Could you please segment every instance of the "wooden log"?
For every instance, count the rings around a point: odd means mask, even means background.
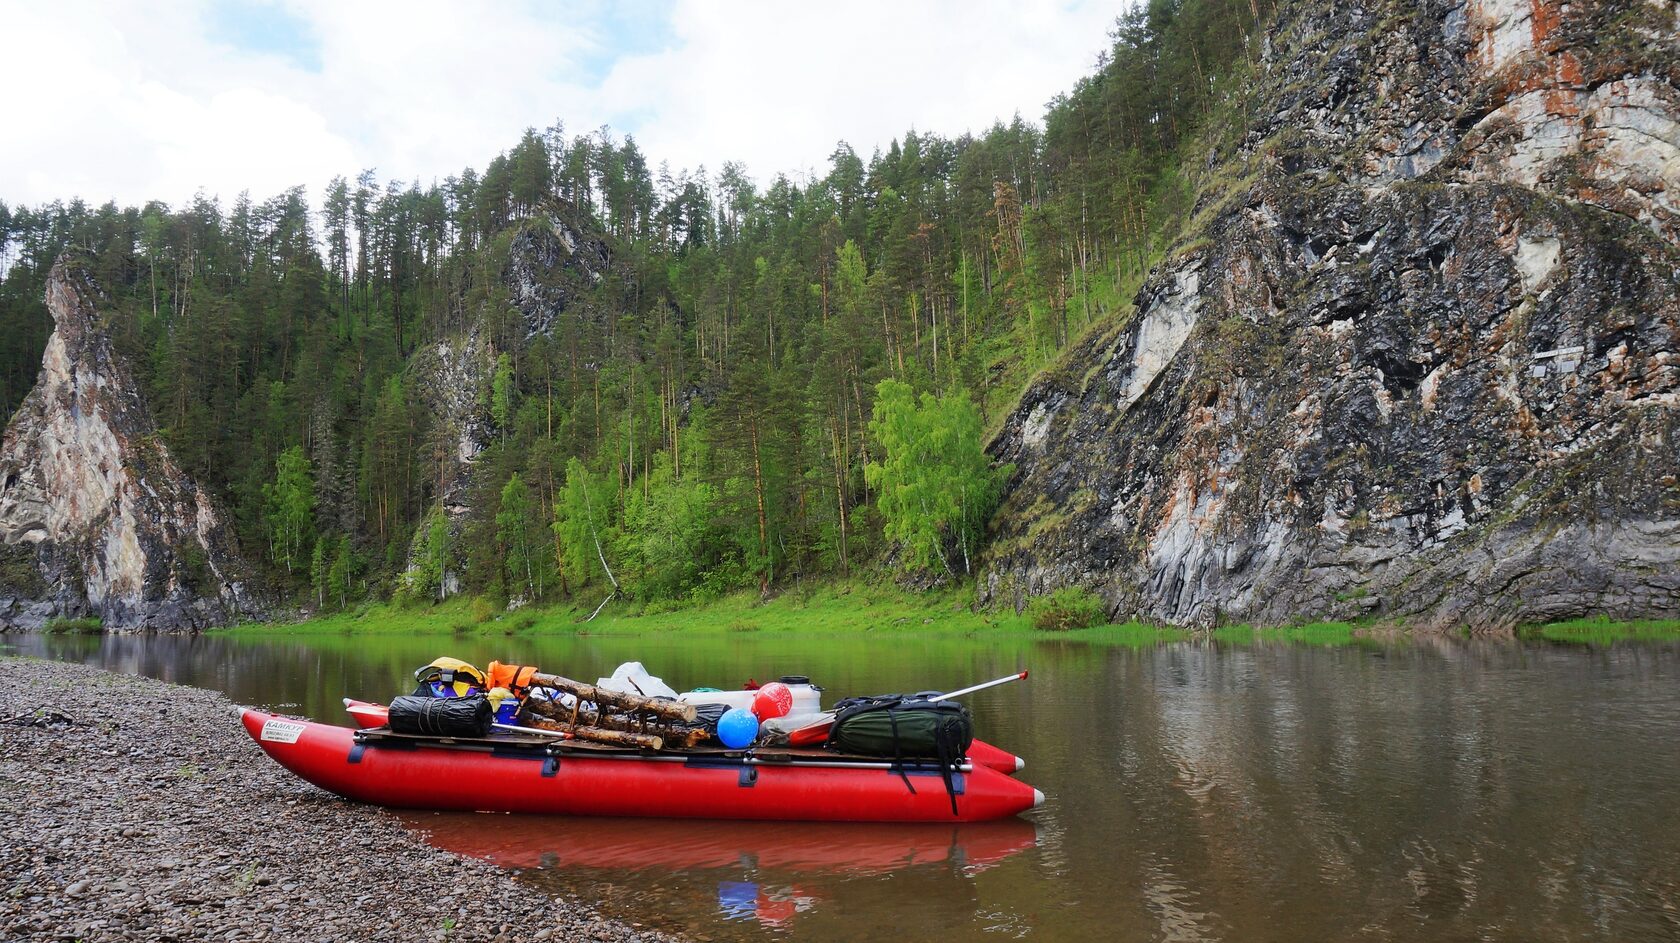
[[[615,730],[583,725],[573,726],[539,718],[532,718],[527,722],[538,729],[569,733],[577,739],[616,745],[656,750],[664,749],[663,737],[653,734],[646,734]]]
[[[605,690],[596,685],[584,683],[556,675],[538,673],[532,676],[532,684],[556,689],[606,708],[630,711],[642,711],[675,721],[693,722],[697,715],[693,705],[677,701],[654,699],[637,695]]]
[[[581,701],[570,707],[564,706],[557,701],[546,700],[537,698],[527,698],[525,709],[565,725],[581,724],[595,726],[609,727],[615,721],[629,725],[634,722],[624,717],[603,716],[600,712],[581,707]],[[640,729],[632,727],[625,727],[619,729]]]
[[[692,747],[708,738],[711,734],[703,728],[687,728],[658,723],[647,725],[629,717],[604,714],[581,708],[566,708],[557,703],[530,698],[526,703],[528,711],[540,715],[565,730],[574,725],[588,726],[633,733],[652,733],[662,738],[666,744],[686,748]]]
[[[665,728],[659,728],[659,733],[666,741],[667,747],[692,748],[710,738],[713,734],[702,728],[673,729]]]
[[[654,734],[643,734],[586,726],[579,726],[572,729],[575,738],[615,745],[637,747],[657,751],[664,748],[663,738]]]

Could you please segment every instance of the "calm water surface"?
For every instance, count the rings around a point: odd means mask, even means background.
[[[590,680],[636,658],[680,689],[805,673],[836,695],[957,687],[1028,666],[1032,679],[973,697],[978,735],[1028,758],[1022,778],[1047,792],[1047,805],[1019,820],[975,826],[899,827],[686,822],[412,814],[406,820],[440,846],[497,861],[532,883],[577,895],[621,917],[714,939],[987,939],[1187,941],[1418,940],[1680,940],[1680,645],[1654,644],[1591,648],[1520,642],[1426,642],[1330,648],[1180,644],[1140,649],[1071,643],[882,639],[796,641],[777,638],[404,639],[319,637],[93,638],[22,636],[2,643],[25,654],[65,659],[221,690],[240,701],[343,724],[340,696],[382,699],[404,690],[412,669],[439,655],[520,661]]]

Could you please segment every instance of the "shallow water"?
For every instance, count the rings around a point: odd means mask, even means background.
[[[526,662],[589,680],[635,658],[679,688],[808,673],[833,696],[959,686],[1030,667],[1032,679],[972,697],[978,735],[1028,759],[1021,777],[1047,793],[1047,804],[1019,820],[975,826],[887,827],[407,814],[406,819],[442,847],[495,860],[527,880],[576,895],[624,918],[716,939],[946,940],[979,935],[1058,940],[1680,940],[1680,645],[1666,643],[1587,648],[1528,642],[1428,641],[1337,647],[1176,644],[1141,649],[1061,642],[887,638],[371,638],[254,636],[189,638],[11,636],[0,643],[25,654],[72,660],[225,691],[236,700],[342,723],[342,695],[382,699],[402,691],[412,669],[438,655]]]

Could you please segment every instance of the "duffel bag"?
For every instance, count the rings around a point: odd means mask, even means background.
[[[845,699],[837,705],[828,740],[830,748],[850,754],[908,759],[937,759],[945,763],[953,763],[965,756],[973,740],[972,718],[967,708],[956,701],[932,701],[938,691],[911,695],[891,695]]]
[[[465,697],[441,698],[414,696],[401,696],[393,699],[388,706],[388,722],[392,732],[451,737],[485,737],[492,729],[493,711],[487,697],[481,693]]]

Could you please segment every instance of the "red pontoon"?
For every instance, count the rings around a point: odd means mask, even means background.
[[[516,737],[442,741],[360,731],[243,709],[240,717],[250,736],[277,762],[309,782],[347,798],[393,807],[443,810],[685,818],[881,822],[965,822],[1009,818],[1042,803],[1043,793],[988,766],[970,762],[951,774],[951,792],[939,768],[839,757],[820,750],[648,752]]]
[[[987,767],[1011,775],[1025,768],[1025,762],[1021,757],[975,738],[968,752],[968,758],[974,764]],[[388,712],[384,705],[344,697],[343,704],[357,726],[365,729],[382,727],[388,722]]]

